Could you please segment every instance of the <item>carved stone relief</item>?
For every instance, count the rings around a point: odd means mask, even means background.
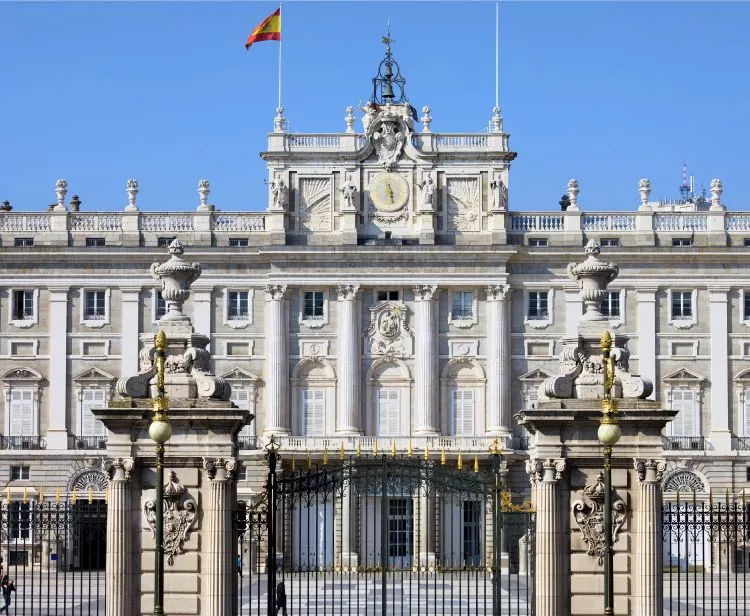
[[[396,302],[382,302],[371,308],[371,322],[366,334],[369,343],[370,353],[374,355],[388,355],[398,357],[410,356],[412,352],[412,333],[406,322],[406,307]]]
[[[448,225],[448,229],[452,231],[479,231],[481,227],[481,190],[478,178],[446,178],[446,190]]]
[[[164,552],[170,565],[174,564],[175,556],[183,552],[183,545],[197,522],[198,508],[196,501],[189,496],[185,487],[179,483],[176,473],[172,470],[169,481],[163,486],[164,509]],[[155,534],[156,520],[155,501],[149,498],[144,505],[144,513],[146,521],[151,531]]]
[[[331,208],[332,204],[331,191],[331,178],[299,178],[299,218],[301,226],[308,231],[331,231]]]
[[[573,503],[573,514],[584,541],[588,547],[587,553],[597,558],[598,565],[602,565],[605,552],[604,517],[604,500],[605,494],[604,475],[601,471],[592,483],[585,486],[583,492],[584,496],[583,500],[578,500]],[[623,500],[613,497],[612,504],[612,542],[616,542],[617,536],[625,521],[627,508]]]

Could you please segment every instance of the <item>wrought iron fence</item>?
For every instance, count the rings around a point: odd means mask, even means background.
[[[662,439],[662,443],[663,449],[667,451],[678,450],[683,450],[702,451],[706,449],[706,441],[705,437],[699,436],[688,437],[686,436],[664,436]]]
[[[686,499],[678,494],[677,501],[665,503],[663,510],[663,545],[664,613],[683,616],[697,615],[738,616],[750,613],[750,512],[744,499],[730,499],[729,495],[717,502],[710,495],[708,500],[699,500],[694,493]]]
[[[530,506],[515,507],[499,483],[498,456],[493,456],[491,467],[442,461],[430,461],[408,456],[383,455],[352,457],[315,463],[288,458],[283,471],[270,472],[265,499],[251,508],[241,507],[238,514],[239,615],[273,614],[284,605],[290,614],[408,614],[412,616],[431,614],[534,614],[534,513]]]
[[[105,614],[106,504],[104,500],[87,499],[61,500],[31,500],[20,495],[17,499],[10,493],[10,498],[0,503],[0,527],[3,541],[0,546],[2,574],[15,584],[15,592],[11,593],[10,614],[42,616],[62,614],[82,614],[96,616]],[[0,605],[5,603],[0,595]]]

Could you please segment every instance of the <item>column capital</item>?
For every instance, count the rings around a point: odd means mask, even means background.
[[[651,483],[661,482],[666,468],[666,462],[663,460],[654,460],[650,459],[644,460],[640,460],[634,457],[634,467],[637,473],[640,482]]]
[[[336,289],[339,302],[340,301],[349,301],[357,299],[358,294],[360,290],[360,285],[356,284],[336,284]]]
[[[414,292],[416,301],[429,301],[433,300],[435,296],[439,293],[437,285],[432,285],[418,284],[413,287]]]
[[[116,458],[105,460],[103,469],[111,475],[111,481],[126,482],[131,478],[131,474],[135,464],[135,459],[132,457],[116,457]]]
[[[487,301],[504,301],[510,298],[512,290],[509,284],[489,284],[487,287]]]
[[[566,459],[547,459],[543,460],[536,458],[532,458],[526,461],[526,471],[530,478],[532,484],[543,482],[552,483],[562,479],[562,475],[566,467]]]
[[[203,458],[203,467],[207,472],[208,476],[211,481],[224,481],[233,478],[237,465],[237,460],[234,458],[225,458],[220,457],[216,458]]]
[[[288,287],[284,284],[267,284],[264,288],[267,295],[267,300],[273,300],[278,301],[284,299],[286,295]]]

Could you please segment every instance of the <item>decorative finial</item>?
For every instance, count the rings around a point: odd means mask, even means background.
[[[184,248],[182,243],[179,239],[175,238],[168,246],[168,252],[173,255],[180,255],[184,254]]]
[[[432,109],[428,105],[424,105],[422,109],[423,115],[420,121],[423,125],[423,133],[430,133],[431,131],[430,125],[432,120],[430,113]]]
[[[568,211],[576,211],[580,209],[577,203],[577,197],[579,193],[579,185],[576,179],[573,178],[569,180],[567,187],[567,191],[570,203],[568,207]]]
[[[493,108],[493,114],[491,118],[492,130],[493,133],[501,133],[503,129],[503,121],[500,110],[499,106],[495,105]]]
[[[57,204],[54,209],[56,211],[67,211],[64,203],[68,188],[68,182],[64,179],[59,179],[56,183]]]
[[[596,240],[592,238],[587,243],[584,249],[585,254],[590,255],[597,256],[601,253],[601,248],[599,244]]]
[[[139,185],[136,179],[128,179],[126,186],[126,192],[128,196],[128,204],[125,209],[125,211],[138,211],[136,203],[136,196],[139,190]]]
[[[612,338],[610,332],[606,329],[601,336],[600,342],[602,351],[607,352],[611,351],[612,342]]]
[[[650,209],[648,202],[651,190],[651,185],[650,180],[646,178],[642,178],[639,182],[639,189],[641,204],[640,209],[643,210]]]
[[[210,185],[208,179],[200,179],[198,186],[198,190],[200,202],[198,209],[198,211],[206,211],[210,210],[210,206],[208,204],[208,196],[210,192]]]
[[[283,115],[284,109],[280,105],[276,110],[276,115],[274,118],[274,132],[283,134],[286,122],[286,119]]]
[[[498,455],[502,453],[502,449],[498,438],[494,438],[492,442],[489,449],[489,453],[492,455]]]
[[[721,180],[717,179],[713,179],[710,184],[711,200],[711,210],[722,210],[724,209],[720,202],[720,199],[723,192],[723,184]]]
[[[346,133],[354,133],[354,122],[355,124],[354,110],[353,106],[347,106],[345,111],[346,111],[345,121],[346,127]]]

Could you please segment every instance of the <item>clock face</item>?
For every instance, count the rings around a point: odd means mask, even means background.
[[[405,178],[395,173],[387,172],[382,172],[374,176],[370,182],[368,189],[371,201],[379,211],[386,212],[394,212],[402,209],[408,200],[409,185]]]

